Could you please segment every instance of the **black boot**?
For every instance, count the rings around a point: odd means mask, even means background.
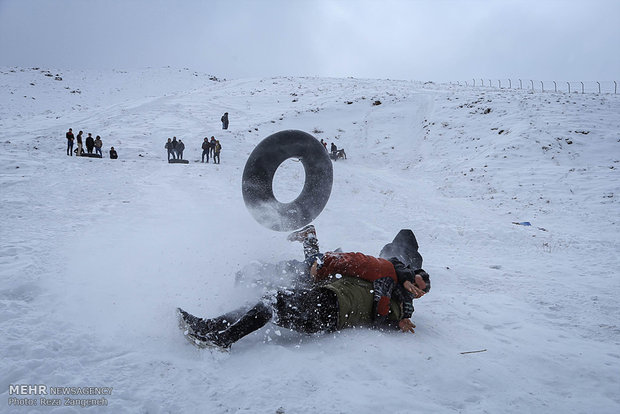
[[[230,312],[215,318],[209,319],[200,318],[189,313],[180,308],[177,308],[177,312],[179,319],[179,328],[190,334],[196,334],[200,336],[204,336],[208,333],[214,331],[223,331],[240,319],[249,309],[249,307],[243,307]]]
[[[221,331],[225,330],[235,323],[244,315],[251,309],[248,307],[243,307],[227,313],[218,317],[207,319],[203,319],[204,323],[204,330],[208,332],[213,331]]]
[[[229,349],[231,345],[243,337],[259,329],[269,322],[272,317],[272,309],[261,301],[242,316],[238,321],[231,325],[227,329],[220,331],[214,330],[202,335],[197,334],[188,336],[198,347],[216,347],[225,350]]]
[[[191,333],[193,334],[201,332],[204,328],[204,320],[189,313],[180,308],[177,308],[177,312],[179,325],[179,328],[187,333]]]

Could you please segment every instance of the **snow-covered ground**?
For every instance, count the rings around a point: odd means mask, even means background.
[[[0,374],[0,412],[81,412],[81,407],[10,406],[10,398],[36,398],[40,396],[10,394],[12,384],[76,387],[114,387],[105,407],[92,407],[88,412],[186,413],[423,413],[620,413],[620,234],[620,95],[550,93],[385,80],[294,78],[225,80],[184,69],[168,68],[139,71],[84,72],[46,68],[1,68],[0,73],[0,216]],[[261,139],[283,129],[301,129],[345,149],[349,160],[335,162],[333,193],[324,211],[315,221],[323,250],[341,249],[376,254],[402,227],[415,230],[433,290],[415,304],[415,335],[359,329],[309,337],[270,325],[236,343],[229,354],[199,350],[187,343],[177,326],[174,311],[177,305],[202,316],[213,316],[237,306],[257,293],[233,286],[235,271],[256,260],[272,261],[302,257],[301,247],[254,221],[243,204],[240,179],[247,156]],[[67,157],[65,133],[69,127],[102,136],[105,152],[115,146],[119,160]],[[305,177],[300,163],[289,160],[279,169],[275,185],[278,197],[287,202],[299,193]],[[221,165],[199,163],[202,139],[214,135],[223,144]],[[168,165],[163,145],[172,135],[185,141],[188,165]],[[230,112],[230,129],[222,132],[219,120],[223,112]]]

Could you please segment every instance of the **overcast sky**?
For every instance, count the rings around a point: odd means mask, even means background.
[[[184,67],[225,78],[258,77],[288,75],[450,81],[476,79],[599,80],[620,80],[620,0],[278,0],[0,0],[0,66],[35,66],[52,69],[100,67],[122,69],[169,66]]]

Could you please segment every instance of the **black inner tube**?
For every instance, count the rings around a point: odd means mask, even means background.
[[[333,180],[333,168],[327,152],[321,143],[311,135],[305,132],[297,130],[284,130],[271,135],[259,143],[249,156],[244,169],[242,180],[242,194],[246,206],[254,218],[265,227],[278,231],[289,231],[297,229],[311,222],[320,214],[330,197]],[[296,199],[288,203],[282,203],[277,200],[273,192],[273,178],[279,166],[289,158],[298,158],[302,164],[305,172],[305,181],[302,191]]]

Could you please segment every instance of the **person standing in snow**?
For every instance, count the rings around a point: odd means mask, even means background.
[[[176,156],[174,151],[174,147],[172,142],[170,138],[169,137],[165,145],[165,149],[167,149],[168,157],[168,161],[170,161],[170,160],[171,154],[173,159],[176,159]]]
[[[222,148],[220,143],[219,140],[216,140],[215,143],[213,160],[214,164],[220,164],[220,154],[221,148]]]
[[[177,158],[182,160],[183,158],[183,152],[185,148],[185,146],[181,139],[179,139],[179,140],[176,147]]]
[[[85,142],[87,149],[88,154],[92,154],[94,146],[94,140],[91,133],[88,133],[88,137],[86,138]]]
[[[99,135],[97,135],[95,139],[94,144],[95,150],[98,155],[102,156],[102,150],[101,152],[102,145],[102,141]]]
[[[77,136],[77,156],[82,156],[83,152],[83,141],[82,139],[83,131],[79,131],[78,135]]]
[[[213,135],[210,140],[210,152],[212,157],[214,157],[215,148],[216,140]]]
[[[114,147],[111,147],[109,152],[110,158],[111,159],[117,159],[118,157],[118,155]]]
[[[227,130],[229,125],[228,112],[225,112],[223,116],[221,117],[222,127],[223,130]]]
[[[172,142],[173,154],[176,160],[178,157],[177,148],[178,142],[176,136],[173,136]]]
[[[322,138],[320,141],[321,143],[324,147],[327,152],[327,144]]]
[[[206,136],[202,144],[202,161],[200,162],[204,163],[205,161],[205,154],[206,156],[207,164],[209,161],[210,144],[208,139]]]
[[[74,135],[71,128],[70,127],[67,133],[66,132],[67,146],[67,155],[72,157],[73,153]]]
[[[390,328],[413,333],[415,326],[410,319],[413,312],[413,299],[422,298],[430,289],[430,276],[422,269],[414,269],[400,261],[404,256],[400,254],[389,259],[378,258],[358,253],[319,252],[318,243],[314,226],[310,225],[287,236],[290,241],[299,241],[303,243],[308,275],[318,284],[311,288],[278,289],[274,294],[268,295],[252,307],[241,308],[215,318],[202,319],[178,308],[180,323],[188,340],[199,347],[215,347],[228,350],[231,345],[246,335],[259,329],[273,319],[276,325],[303,333],[312,334],[320,332],[329,332],[362,325],[379,328]],[[412,232],[408,230],[415,243],[415,251],[410,255],[417,254],[417,242]],[[382,249],[382,254],[391,252],[388,244]],[[400,235],[407,234],[404,229],[391,244],[395,243]]]

